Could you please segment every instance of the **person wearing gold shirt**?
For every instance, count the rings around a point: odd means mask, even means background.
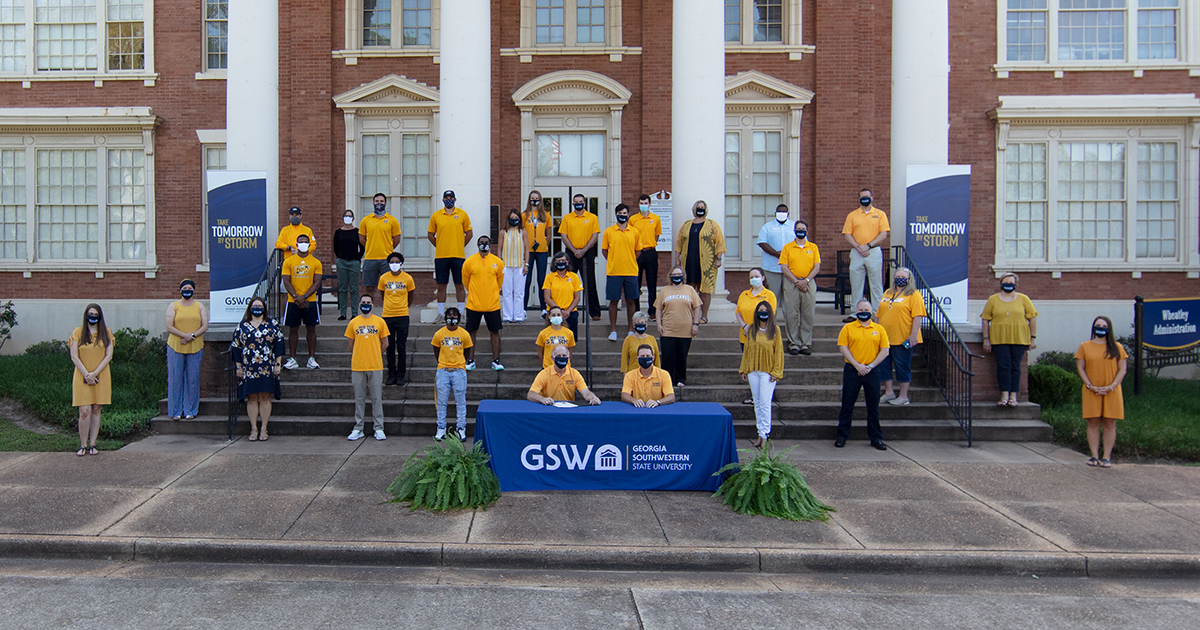
[[[467,355],[466,370],[470,371],[475,369],[475,339],[480,326],[481,320],[485,320],[489,332],[493,359],[491,366],[493,370],[500,371],[505,367],[500,363],[501,341],[500,332],[503,328],[501,302],[501,288],[504,282],[505,268],[501,258],[490,253],[491,244],[490,237],[483,235],[477,240],[478,254],[473,255],[463,264],[462,271],[463,284],[467,290],[465,328],[472,338],[472,346]]]
[[[864,297],[856,303],[855,322],[845,324],[839,333],[838,342],[839,350],[845,359],[843,374],[841,408],[839,413],[838,434],[834,446],[843,448],[850,435],[852,413],[858,398],[859,389],[863,390],[867,409],[867,430],[872,447],[878,450],[888,450],[882,439],[882,432],[879,421],[880,377],[878,367],[888,355],[890,346],[886,329],[881,325],[872,321],[872,310],[870,301]]]
[[[527,400],[551,406],[556,402],[574,402],[577,392],[591,405],[601,405],[601,400],[588,389],[582,375],[574,368],[570,366],[570,353],[565,346],[559,345],[552,350],[553,366],[544,369],[539,373],[527,394]]]
[[[192,279],[184,279],[180,284],[180,292],[182,299],[171,303],[166,311],[166,329],[169,334],[167,340],[168,393],[168,416],[175,420],[193,418],[198,414],[200,369],[203,353],[203,334],[207,330],[209,321],[208,309],[194,297],[196,285]]]
[[[772,401],[776,384],[783,375],[784,357],[782,334],[775,321],[775,310],[768,301],[763,300],[756,305],[751,325],[744,345],[742,361],[739,370],[742,380],[750,384],[755,412],[758,437],[753,446],[760,448],[769,437],[772,424]]]
[[[637,368],[625,373],[621,395],[622,401],[640,408],[653,408],[675,402],[675,396],[671,382],[671,375],[659,367],[655,366],[655,352],[649,344],[640,344],[637,349]]]
[[[981,314],[982,323],[983,351],[994,355],[997,367],[997,378],[1000,396],[997,406],[1017,406],[1023,360],[1028,350],[1036,349],[1037,327],[1037,311],[1029,297],[1016,291],[1020,278],[1014,273],[1006,273],[1001,278],[1001,292],[990,296]]]

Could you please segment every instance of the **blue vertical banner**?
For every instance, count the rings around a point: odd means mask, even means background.
[[[210,298],[210,322],[239,322],[265,266],[272,246],[267,237],[266,173],[262,171],[208,171],[208,227]]]
[[[967,303],[968,289],[970,202],[970,178],[971,168],[968,164],[942,166],[909,166],[907,170],[906,249],[931,291],[953,323],[968,323]]]

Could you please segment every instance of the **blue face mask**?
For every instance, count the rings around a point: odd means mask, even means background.
[[[552,325],[558,326],[562,325],[563,321],[563,317],[559,316],[552,316],[548,319]]]
[[[576,211],[581,211],[585,209],[587,205],[579,203],[575,203],[572,208]]]
[[[898,277],[894,279],[894,285],[899,288],[903,288],[907,286],[909,282],[907,277]]]
[[[180,291],[181,295],[184,299],[191,299],[194,294],[194,290],[190,289],[183,289]]]
[[[251,316],[258,317],[262,317],[265,311],[262,307],[254,307],[250,309]]]
[[[372,309],[372,304],[366,303],[360,305],[360,311],[364,314],[369,314]]]
[[[653,365],[654,359],[651,355],[651,357],[638,357],[638,361],[639,365],[643,368],[649,368]]]
[[[623,224],[627,223],[629,219],[628,215],[616,215],[616,218],[617,222]]]
[[[770,314],[765,311],[757,311],[757,317],[759,321],[765,322],[770,319]]]
[[[554,358],[554,363],[560,368],[565,368],[569,362],[569,358],[564,356],[558,356]]]
[[[808,233],[804,230],[800,230],[795,232],[795,234],[796,238],[802,240],[806,238],[807,234]]]
[[[644,334],[647,329],[647,324],[634,324],[634,330],[639,334]]]
[[[1106,337],[1108,334],[1108,328],[1106,327],[1095,326],[1093,329],[1094,336],[1099,337]]]
[[[862,322],[866,322],[870,320],[871,316],[871,312],[856,312],[855,315],[858,320]]]
[[[1003,291],[1007,293],[1011,293],[1015,291],[1016,285],[1013,283],[1002,283],[1001,287]]]
[[[94,316],[90,315],[87,318],[88,323],[93,325],[98,323],[100,319],[98,316]]]
[[[450,198],[448,199],[444,199],[443,202],[446,209],[454,209],[456,199]]]

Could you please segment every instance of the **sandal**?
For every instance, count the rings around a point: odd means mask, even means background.
[[[78,456],[82,456],[80,457],[87,455],[87,447],[85,446],[81,446],[78,450],[76,454]]]
[[[1020,404],[1016,398],[1012,398],[1008,400],[1007,406],[1012,407],[1016,407]]]
[[[258,441],[258,433],[257,429],[254,429],[249,435],[247,439],[249,441]]]
[[[97,455],[98,451],[94,444],[88,448],[88,455]]]
[[[1101,459],[1099,465],[1102,468],[1111,468],[1112,465],[1110,460],[1108,459]]]
[[[742,404],[747,405],[752,405],[755,403],[754,402],[753,398],[747,398],[742,401]]]
[[[1003,407],[1008,406],[1009,403],[1007,398],[1006,398],[997,402],[997,406],[999,407]]]
[[[265,428],[263,428],[260,432],[259,437],[259,441],[267,441],[269,437]]]
[[[1095,457],[1091,457],[1086,462],[1088,466],[1095,467],[1100,464],[1100,460]]]
[[[751,442],[752,446],[757,449],[761,449],[763,445],[764,441],[762,437],[758,437],[755,441]]]

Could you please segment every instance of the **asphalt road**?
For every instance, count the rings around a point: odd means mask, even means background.
[[[1200,586],[1195,581],[1024,578],[932,577],[822,574],[810,575],[472,571],[282,566],[128,563],[0,559],[0,628],[174,629],[179,628],[291,628],[554,629],[847,628],[892,628],[967,629],[1026,628],[1083,629],[1190,628],[1200,616]]]

